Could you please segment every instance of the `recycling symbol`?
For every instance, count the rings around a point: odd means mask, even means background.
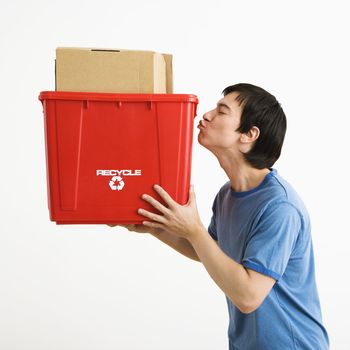
[[[121,177],[119,176],[113,176],[109,183],[110,188],[113,190],[118,190],[118,191],[122,190],[125,184]],[[117,182],[117,186],[116,184]]]

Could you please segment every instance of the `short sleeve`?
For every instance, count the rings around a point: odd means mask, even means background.
[[[212,209],[212,215],[210,223],[208,227],[208,231],[210,235],[213,239],[217,241],[218,240],[216,228],[216,215],[217,209],[216,211],[217,199],[218,195],[217,194],[213,202]]]
[[[298,210],[291,204],[287,202],[280,202],[269,206],[262,214],[253,227],[247,242],[242,261],[242,265],[248,268],[271,277],[278,281],[283,274],[286,268],[296,242],[301,226],[301,218]]]

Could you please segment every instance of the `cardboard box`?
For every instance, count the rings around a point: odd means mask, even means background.
[[[112,49],[74,48],[56,48],[56,55],[55,73],[56,83],[56,91],[95,92],[136,93],[173,93],[172,62],[172,55],[168,54],[163,54],[151,51],[140,51],[134,50]]]

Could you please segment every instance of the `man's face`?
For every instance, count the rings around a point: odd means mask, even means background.
[[[218,101],[217,106],[203,115],[203,119],[198,126],[200,130],[198,137],[198,142],[207,149],[212,151],[225,149],[238,150],[239,139],[241,134],[236,131],[240,124],[240,119],[242,110],[235,98],[237,97],[237,93],[233,92],[226,95],[225,97]]]

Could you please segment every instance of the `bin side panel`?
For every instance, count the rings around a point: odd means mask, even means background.
[[[56,119],[57,143],[58,165],[58,170],[60,194],[60,206],[61,210],[76,210],[77,206],[79,171],[81,148],[81,141],[83,126],[83,120],[82,116],[83,112],[83,101],[60,101],[60,103],[56,103]]]
[[[159,144],[157,133],[157,121],[155,107],[151,108],[148,102],[107,102],[90,101],[89,106],[84,112],[84,131],[82,139],[81,166],[80,171],[78,204],[79,210],[86,212],[90,208],[94,208],[96,217],[125,218],[125,212],[123,208],[128,207],[129,213],[128,218],[141,220],[137,210],[141,205],[152,210],[152,206],[147,206],[141,198],[142,193],[152,193],[152,183],[160,182],[159,158],[158,154]],[[116,186],[123,183],[122,190],[111,189],[112,185]],[[114,171],[115,176],[109,175],[100,175],[108,171]],[[137,171],[141,175],[134,175]]]
[[[180,149],[180,154],[179,173],[183,175],[179,177],[178,194],[178,199],[179,203],[184,204],[188,203],[189,195],[189,189],[191,182],[192,156],[193,132],[193,121],[195,114],[195,110],[196,104],[186,102],[182,104],[182,113],[183,117],[182,126],[182,141],[179,145]]]
[[[59,193],[57,163],[57,150],[56,127],[56,119],[55,104],[56,104],[54,100],[43,100],[44,114],[45,143],[46,159],[46,169],[47,185],[48,193],[47,195],[49,211],[50,211],[50,220],[54,221],[56,220],[57,208],[59,201]]]
[[[159,102],[157,108],[159,117],[158,120],[158,130],[160,142],[159,141],[160,167],[162,176],[161,180],[162,182],[161,186],[172,196],[172,198],[182,205],[186,204],[188,200],[188,192],[190,183],[191,171],[192,140],[193,126],[193,104],[189,103]]]
[[[180,151],[179,142],[181,142],[181,123],[182,119],[181,110],[181,104],[168,102],[157,102],[157,116],[158,122],[157,129],[159,141],[159,148],[158,152],[159,156],[160,172],[161,176],[159,185],[165,189],[173,199],[177,201],[177,197],[179,176],[178,168],[180,161]]]

